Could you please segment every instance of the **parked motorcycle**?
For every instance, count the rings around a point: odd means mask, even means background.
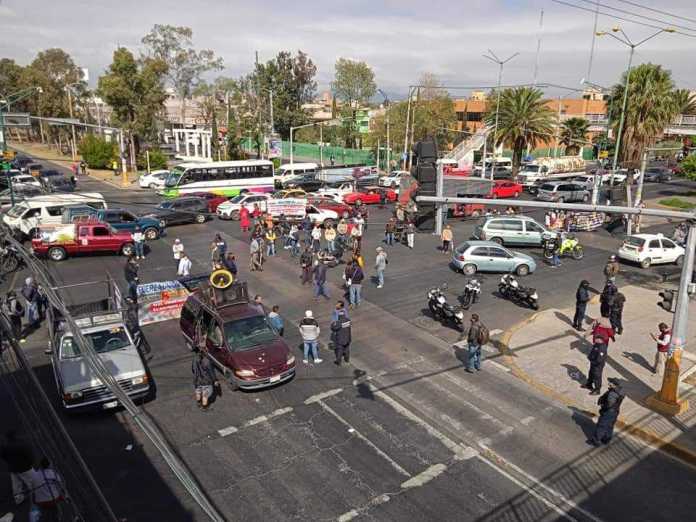
[[[579,240],[573,235],[568,235],[561,239],[561,245],[559,251],[559,257],[569,256],[578,261],[584,257],[584,252],[583,247],[579,244]],[[544,238],[543,247],[543,254],[546,259],[552,259],[557,239],[554,237]]]
[[[481,286],[480,282],[476,279],[469,279],[466,283],[464,288],[464,292],[461,299],[463,308],[467,309],[479,299],[481,291]]]
[[[448,287],[444,283],[441,287],[431,288],[428,293],[428,306],[433,317],[443,323],[449,323],[455,326],[462,332],[464,331],[464,316],[463,309],[458,306],[453,306],[448,303],[446,297],[443,292]]]
[[[0,247],[0,273],[5,274],[10,273],[15,271],[24,265],[24,261],[14,246],[8,244]]]
[[[534,310],[538,310],[539,308],[537,291],[533,288],[522,286],[512,274],[506,274],[501,277],[498,288],[499,293],[501,296],[518,304],[522,304],[528,306]]]

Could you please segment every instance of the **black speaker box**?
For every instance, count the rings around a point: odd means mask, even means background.
[[[437,175],[437,170],[434,164],[427,164],[425,165],[418,165],[417,170],[417,179],[421,184],[425,182],[435,182]]]
[[[437,146],[435,140],[431,137],[426,137],[426,138],[418,142],[414,146],[414,154],[416,155],[418,163],[426,162],[432,162],[434,163],[437,159]]]
[[[419,192],[418,190],[419,195],[436,195],[436,184],[433,180],[433,182],[423,182],[419,183]]]
[[[423,203],[419,203],[415,221],[416,228],[420,231],[433,231],[435,228],[436,209],[434,204]]]

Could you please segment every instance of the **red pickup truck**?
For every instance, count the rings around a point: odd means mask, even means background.
[[[62,261],[70,255],[100,252],[109,252],[130,255],[134,250],[132,238],[130,233],[115,230],[107,224],[100,222],[40,226],[38,237],[32,240],[32,250],[37,255],[44,255],[54,261]]]

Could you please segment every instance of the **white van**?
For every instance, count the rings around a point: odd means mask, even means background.
[[[294,163],[292,164],[284,164],[274,171],[275,184],[279,188],[285,182],[305,174],[317,175],[320,169],[317,163]]]
[[[52,224],[60,224],[65,207],[72,205],[86,205],[98,209],[106,209],[107,205],[103,195],[99,193],[66,193],[62,194],[54,194],[42,195],[26,199],[11,207],[3,217],[3,222],[14,231],[32,238],[39,225]]]

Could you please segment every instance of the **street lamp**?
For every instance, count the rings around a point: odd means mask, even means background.
[[[511,60],[521,53],[515,53],[506,59],[504,60],[499,59],[491,49],[487,49],[489,54],[482,54],[483,57],[499,65],[499,68],[496,91],[497,91],[496,113],[494,131],[494,152],[495,150],[495,142],[497,139],[497,135],[499,115],[500,90],[502,75],[504,64]],[[484,156],[482,166],[482,178],[485,178],[486,159]],[[491,177],[493,174],[493,165],[492,168]]]
[[[676,31],[671,28],[664,28],[636,43],[633,43],[624,31],[619,26],[615,26],[610,31],[602,31],[596,32],[596,36],[610,36],[630,48],[628,64],[626,71],[626,83],[624,87],[624,95],[618,133],[616,138],[615,149],[610,180],[610,187],[613,183],[614,174],[617,167],[619,150],[621,145],[621,141],[626,111],[628,94],[630,83],[630,75],[635,48],[664,32],[672,33]],[[623,38],[614,34],[612,33],[621,33]]]
[[[71,88],[76,85],[79,85],[83,82],[75,82],[70,84],[66,85],[66,90],[68,95],[69,109],[69,115],[71,120],[75,119],[74,118],[73,113],[73,104],[71,92]],[[76,139],[75,126],[72,120],[70,124],[71,126],[72,141],[71,154],[72,160],[75,161],[76,159]]]
[[[593,181],[592,204],[596,205],[598,203],[599,189],[601,182],[601,175],[594,175]],[[590,82],[583,78],[580,83],[586,85],[599,91],[603,95],[611,90],[606,87]],[[609,138],[610,125],[611,117],[611,110],[608,106],[607,111],[605,132],[607,141]],[[602,145],[604,145],[604,140],[599,142],[597,153],[598,160],[600,158],[602,150]]]
[[[390,102],[388,96],[380,89],[377,90],[384,98],[384,102],[386,121],[386,148],[387,146],[386,155],[386,171],[388,175],[390,168],[390,125],[389,106]],[[379,170],[379,163],[377,167]]]

